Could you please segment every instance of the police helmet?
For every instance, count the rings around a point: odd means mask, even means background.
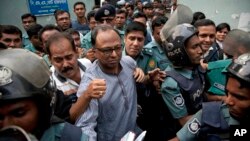
[[[0,51],[0,103],[5,102],[26,98],[34,98],[39,99],[37,103],[45,104],[40,107],[46,108],[47,107],[50,112],[48,115],[52,116],[54,108],[55,102],[55,96],[56,86],[54,82],[51,78],[49,69],[43,59],[37,55],[29,51],[22,49],[5,49]]]
[[[185,23],[183,24],[181,24],[174,27],[169,31],[169,35],[170,35],[163,43],[164,49],[168,58],[172,63],[174,67],[178,67],[189,66],[191,65],[191,62],[185,48],[185,44],[187,40],[197,33],[197,31],[193,25]]]
[[[250,82],[250,53],[246,53],[241,55],[231,63],[227,69],[228,73],[245,82],[249,84]]]

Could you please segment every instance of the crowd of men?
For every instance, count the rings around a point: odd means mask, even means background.
[[[106,3],[101,7],[96,6],[86,14],[86,7],[84,2],[76,2],[73,7],[77,20],[72,20],[69,12],[64,10],[56,10],[54,14],[56,24],[41,25],[37,23],[36,16],[28,13],[22,15],[21,19],[25,33],[14,25],[0,25],[0,139],[20,139],[5,132],[12,127],[14,136],[20,126],[33,140],[50,141],[62,140],[73,141],[120,141],[125,134],[131,131],[137,136],[147,130],[144,141],[163,141],[221,140],[231,138],[230,127],[234,125],[243,126],[250,129],[250,87],[250,33],[239,29],[231,29],[227,22],[216,25],[212,19],[207,19],[205,14],[199,11],[191,13],[193,21],[172,25],[172,28],[164,28],[174,17],[174,11],[178,9],[177,0],[172,0],[169,10],[167,4],[160,0],[155,0],[151,3],[137,0],[133,2],[118,1],[116,6]]]

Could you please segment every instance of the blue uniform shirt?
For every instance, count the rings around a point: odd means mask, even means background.
[[[199,140],[198,136],[199,136],[201,125],[202,114],[202,110],[200,110],[194,115],[193,116],[182,128],[182,129],[177,132],[177,136],[180,141],[194,141]],[[239,125],[239,122],[237,120],[230,116],[228,106],[224,104],[222,105],[221,106],[221,111],[225,120],[228,124],[229,125]]]
[[[188,115],[187,108],[185,105],[185,102],[183,97],[182,96],[180,88],[178,85],[178,83],[172,78],[167,76],[161,86],[161,91],[163,98],[171,113],[173,117],[173,118],[178,119],[187,115]],[[192,71],[187,69],[181,69],[176,71],[188,79],[192,79]],[[168,71],[175,70],[171,67],[169,66],[165,69]]]

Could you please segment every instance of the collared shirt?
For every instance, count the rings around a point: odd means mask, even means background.
[[[33,45],[32,43],[31,43],[27,45],[23,48],[26,49],[32,52],[36,53],[37,50],[36,49]]]
[[[90,31],[82,38],[81,42],[81,46],[87,50],[90,50],[88,49],[92,48],[91,37],[91,31]]]
[[[28,37],[27,33],[25,33],[22,35],[22,39],[23,47],[24,47],[30,44],[31,43],[29,39],[29,35]]]
[[[57,73],[55,69],[52,65],[51,69],[52,73],[52,76],[56,83],[57,89],[61,90],[64,94],[65,95],[69,95],[77,92],[79,85],[78,83],[71,79],[63,77],[64,76],[57,76],[59,75],[58,72]],[[86,69],[92,64],[89,59],[84,58],[82,59],[78,59],[79,62],[85,67],[86,67],[85,69]],[[83,70],[80,66],[80,72],[81,78],[83,78],[84,72],[85,70]]]
[[[90,102],[88,107],[84,113],[80,117],[76,122],[76,125],[82,128],[82,131],[90,137],[90,141],[97,141],[95,140],[104,141],[118,141],[129,131],[133,131],[137,128],[136,124],[137,108],[137,95],[135,81],[133,77],[133,73],[136,67],[136,63],[131,57],[127,56],[123,56],[120,62],[122,69],[120,73],[116,75],[112,74],[108,74],[103,72],[98,64],[98,59],[93,64],[85,73],[85,75],[81,82],[80,86],[77,93],[77,96],[80,97],[87,88],[89,84],[93,79],[97,78],[101,79],[105,79],[107,88],[105,93],[103,97],[99,99],[92,99]]]
[[[159,44],[154,40],[152,41],[145,46],[144,49],[151,49],[153,53],[154,58],[156,59],[157,65],[162,71],[166,69],[171,63],[167,57],[165,53]]]
[[[188,115],[187,107],[186,107],[184,103],[184,99],[182,96],[180,87],[178,85],[177,81],[175,80],[171,77],[166,77],[161,87],[161,91],[163,98],[171,113],[173,117],[173,118],[178,119],[187,115]],[[179,70],[175,70],[183,76],[189,79],[193,79],[192,74],[192,70],[186,69],[177,69]],[[168,71],[174,70],[175,69],[169,66],[165,69]]]
[[[209,54],[209,52],[214,50],[214,48],[212,46],[210,47],[209,48],[204,54],[203,57],[206,58]]]
[[[148,72],[149,71],[150,71],[156,68],[157,66],[155,59],[154,60],[153,56],[147,54],[147,55],[141,51],[137,57],[133,59],[136,61],[138,67],[142,69],[146,75]],[[125,48],[125,46],[122,52],[122,55],[125,56],[127,56]]]

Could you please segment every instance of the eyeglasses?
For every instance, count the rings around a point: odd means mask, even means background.
[[[110,23],[115,19],[113,18],[107,18],[105,19],[100,19],[98,22],[102,24],[104,23],[105,20],[107,22],[105,23]]]
[[[122,45],[116,45],[118,46],[103,48],[94,48],[96,49],[103,53],[106,57],[110,56],[113,52],[114,51],[117,53],[115,54],[120,54],[121,53]]]

